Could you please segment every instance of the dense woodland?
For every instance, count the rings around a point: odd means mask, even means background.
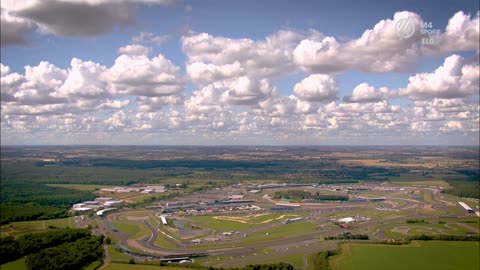
[[[27,255],[26,262],[31,269],[78,269],[91,262],[102,259],[103,253],[102,244],[103,240],[103,236],[92,236],[88,230],[71,229],[65,230],[58,230],[39,233],[28,234],[21,236],[17,239],[10,237],[0,238],[0,264],[16,260]]]
[[[32,270],[37,269],[63,270],[80,269],[90,263],[98,260],[102,260],[103,254],[102,241],[103,243],[103,236],[89,236],[76,240],[75,242],[71,242],[48,248],[43,249],[40,251],[27,256],[26,261],[27,266]]]
[[[30,183],[11,181],[6,181],[2,180],[0,194],[1,197],[0,210],[1,217],[0,222],[2,224],[15,221],[38,220],[63,218],[68,216],[68,211],[72,204],[92,199],[96,196],[90,192],[67,189],[55,187],[51,187],[41,183]]]

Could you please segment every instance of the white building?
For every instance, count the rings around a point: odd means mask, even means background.
[[[203,241],[200,239],[196,239],[192,240],[192,243],[197,245],[198,244],[199,244]]]
[[[167,225],[167,221],[165,217],[166,216],[161,215],[160,218],[163,225]]]
[[[82,208],[86,206],[84,203],[77,203],[79,204],[74,204],[73,207],[75,209]]]
[[[463,202],[457,202],[469,213],[474,213],[474,210],[465,203]]]
[[[117,192],[117,189],[115,188],[102,188],[101,191],[104,192]]]
[[[77,207],[79,208],[74,208],[74,211],[83,212],[92,210],[92,208],[88,207]]]
[[[338,222],[343,223],[349,223],[355,221],[355,219],[351,217],[348,217],[340,219],[339,218]]]
[[[98,205],[99,203],[99,201],[84,201],[83,204],[88,205]]]
[[[108,207],[119,206],[123,203],[123,201],[117,200],[108,200],[110,201],[105,201],[104,204],[104,206]]]
[[[95,213],[99,216],[103,216],[105,213],[110,212],[118,209],[116,208],[107,208],[109,209],[104,209],[97,212]]]
[[[163,192],[165,192],[165,187],[162,185],[158,186],[149,186],[142,188],[145,190],[152,190],[156,193]]]
[[[113,198],[107,197],[97,197],[99,198],[95,198],[94,200],[99,202],[103,202],[113,200]]]

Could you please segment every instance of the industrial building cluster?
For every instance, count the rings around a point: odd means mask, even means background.
[[[134,192],[138,192],[146,194],[151,193],[161,193],[166,191],[166,190],[165,186],[161,185],[157,185],[155,186],[136,187],[132,187],[126,186],[128,187],[123,187],[119,186],[111,188],[102,188],[101,191],[104,192],[123,193]]]
[[[113,198],[107,197],[100,197],[96,198],[92,201],[85,201],[81,203],[74,204],[71,210],[74,211],[81,212],[85,212],[93,210],[99,210],[105,208],[109,208],[121,206],[124,202],[121,200],[114,200]]]
[[[259,207],[251,204],[255,202],[254,200],[223,200],[221,201],[217,201],[205,202],[201,201],[187,202],[182,201],[178,202],[169,202],[163,205],[161,204],[156,207],[160,212],[165,214],[170,213],[192,215],[205,214],[212,213],[231,212],[236,211],[240,212],[247,211],[254,211],[263,210]]]

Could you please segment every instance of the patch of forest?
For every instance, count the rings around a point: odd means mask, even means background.
[[[26,262],[29,269],[44,269],[48,265],[50,269],[60,270],[61,269],[79,269],[92,262],[102,259],[103,255],[102,242],[103,244],[103,236],[92,236],[88,230],[72,229],[65,229],[67,230],[52,231],[41,233],[28,234],[21,236],[17,239],[10,236],[8,237],[0,238],[0,264],[10,262],[26,256]]]
[[[38,220],[53,219],[67,217],[70,208],[72,204],[87,200],[91,200],[96,196],[90,192],[74,190],[48,186],[41,183],[31,182],[31,183],[11,181],[6,181],[1,183],[0,198],[0,224],[17,221]]]

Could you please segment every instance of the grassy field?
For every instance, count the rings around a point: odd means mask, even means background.
[[[296,253],[287,255],[283,254],[276,254],[272,255],[272,254],[268,252],[266,253],[256,253],[256,255],[251,256],[247,256],[237,261],[238,258],[233,257],[229,256],[225,257],[221,257],[219,261],[210,260],[210,264],[214,265],[215,267],[220,268],[223,263],[227,263],[226,268],[231,267],[239,267],[250,264],[275,264],[281,262],[287,263],[293,265],[295,269],[303,269],[303,258],[305,254]],[[231,259],[236,261],[233,265],[229,264]]]
[[[192,268],[171,267],[152,265],[129,264],[115,263],[110,263],[104,267],[103,270],[191,270]]]
[[[290,237],[301,235],[316,231],[314,229],[317,225],[317,223],[309,222],[296,222],[284,225],[272,229],[264,230],[250,234],[240,243],[247,244],[254,243],[262,241],[271,241],[281,239],[287,239]]]
[[[115,237],[114,233],[110,232],[109,232],[105,235],[111,239],[111,243],[114,244],[118,243],[118,239]]]
[[[110,244],[107,248],[108,253],[109,257],[113,260],[127,261],[132,258],[131,257],[123,253],[116,250],[115,251],[115,246],[111,245]]]
[[[36,221],[14,222],[7,225],[1,227],[1,237],[8,236],[16,236],[28,233],[40,232],[49,229],[49,225],[55,228],[74,228],[76,227],[73,216],[68,218],[58,219]]]
[[[25,262],[25,257],[24,257],[17,260],[9,262],[5,264],[0,265],[0,269],[3,270],[28,270],[28,268]]]
[[[137,224],[132,224],[123,222],[115,221],[111,221],[111,222],[115,228],[116,228],[121,232],[127,233],[134,234],[139,231]]]
[[[136,222],[136,223],[131,222],[127,223],[128,222],[111,221],[111,222],[120,232],[129,233],[130,233],[129,239],[137,239],[147,235],[151,233],[150,232],[146,226],[144,225],[146,224]]]
[[[448,219],[446,218],[441,220],[443,224],[439,223],[439,220],[427,220],[428,223],[416,223],[412,224],[404,223],[398,223],[390,224],[383,226],[384,232],[385,237],[390,238],[395,238],[397,239],[404,238],[410,235],[417,235],[421,234],[432,235],[446,234],[453,235],[464,235],[468,233],[474,233],[478,230],[479,226],[478,222],[472,219],[472,220],[464,219],[466,220],[460,220]],[[469,227],[473,227],[470,230]],[[463,226],[458,224],[463,224]]]
[[[103,263],[103,261],[97,261],[93,262],[82,268],[82,270],[95,270],[99,268]]]
[[[176,249],[177,247],[176,245],[165,239],[167,238],[162,234],[159,233],[157,238],[154,243],[156,245],[160,247],[167,248]]]
[[[451,186],[447,182],[443,180],[433,179],[429,180],[411,181],[401,181],[397,179],[393,179],[395,180],[392,180],[392,183],[399,185],[412,186],[412,185],[429,186],[436,186],[444,188],[451,188]],[[401,179],[406,179],[404,178],[398,178]]]
[[[151,234],[150,230],[142,223],[140,224],[138,224],[138,226],[139,230],[136,233],[129,237],[131,239],[137,239]]]
[[[319,224],[310,222],[295,222],[278,227],[264,230],[253,233],[247,235],[247,237],[241,239],[240,242],[236,243],[237,246],[248,245],[269,241],[273,241],[301,235],[315,231],[315,227]],[[214,248],[221,248],[230,247],[233,245],[228,242],[213,243],[209,242],[205,242],[197,246],[193,246],[192,249],[200,250]]]
[[[477,270],[480,266],[479,254],[480,250],[480,242],[460,242],[430,241],[426,242],[420,241],[414,241],[411,245],[398,246],[367,244],[346,244],[342,245],[341,254],[331,258],[330,263],[333,270],[344,270],[381,269],[400,270],[407,269],[412,270],[419,269],[434,269],[438,270],[447,269]]]
[[[1,265],[0,264],[0,269],[3,270],[29,270],[26,263],[25,262],[25,257],[24,257],[17,260]],[[84,267],[83,270],[93,270],[98,268],[102,263],[101,261],[95,261]]]
[[[291,254],[293,255],[282,256],[277,258],[277,257],[270,259],[272,260],[268,260],[261,262],[264,264],[276,263],[281,262],[288,263],[294,266],[295,269],[298,269],[303,268],[303,258],[304,254]]]
[[[126,212],[119,214],[119,219],[122,220],[129,220],[129,217],[145,217],[149,214],[147,212],[141,211],[129,211],[127,212]]]
[[[272,222],[279,222],[286,219],[301,216],[299,212],[294,214],[269,214],[255,215],[233,216],[194,216],[187,218],[194,222],[197,226],[208,229],[212,229],[218,232],[225,231],[237,231],[260,226],[268,224]]]

